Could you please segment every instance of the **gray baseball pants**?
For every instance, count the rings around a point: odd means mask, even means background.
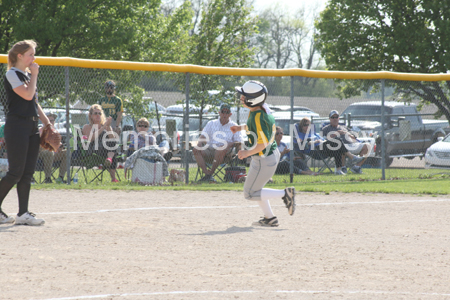
[[[280,153],[277,148],[272,154],[266,157],[258,156],[252,156],[252,159],[247,177],[245,181],[244,188],[244,195],[247,200],[260,201],[261,199],[261,191],[266,184],[269,180],[275,173],[280,157]]]

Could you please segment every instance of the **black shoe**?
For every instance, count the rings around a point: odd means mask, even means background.
[[[52,178],[47,177],[46,179],[45,177],[44,183],[52,183],[54,182],[50,179]]]
[[[285,196],[283,197],[282,198],[285,204],[286,208],[288,208],[288,211],[290,215],[292,215],[294,214],[296,205],[295,200],[295,188],[293,187],[288,187],[290,188],[285,188]]]
[[[258,221],[253,223],[252,225],[256,226],[271,227],[275,227],[279,226],[279,224],[278,220],[276,216],[273,217],[269,219],[265,218],[265,217]]]

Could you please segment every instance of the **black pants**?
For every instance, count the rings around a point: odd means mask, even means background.
[[[4,199],[16,183],[19,202],[19,216],[28,211],[29,198],[31,182],[35,169],[39,151],[40,139],[37,121],[28,120],[15,117],[7,117],[4,132],[8,158],[9,170],[4,178],[0,182],[0,208]]]
[[[112,158],[112,163],[109,168],[110,169],[115,169],[117,166],[117,154],[115,150],[107,150],[109,149],[115,149],[115,148],[117,144],[115,141],[110,141],[106,142],[107,149],[103,146],[103,139],[105,135],[103,134],[99,136],[97,148],[95,146],[95,142],[91,142],[88,149],[87,153],[90,155],[94,153],[106,159],[108,157],[108,153],[110,152],[114,152],[114,156]]]
[[[343,155],[348,152],[348,151],[342,142],[339,141],[338,143],[328,140],[322,144],[321,148],[320,150],[318,145],[314,148],[316,149],[311,151],[308,155],[315,159],[319,159],[322,160],[325,158],[330,157],[334,157],[335,161],[336,167],[342,167],[342,155]]]

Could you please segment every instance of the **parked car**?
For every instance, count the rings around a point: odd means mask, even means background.
[[[186,110],[186,105],[184,104],[178,104],[176,105],[172,105],[167,107],[165,113],[166,114],[172,114],[183,115],[185,110]],[[194,105],[190,105],[189,108],[190,114],[198,114],[200,111],[200,107]],[[206,105],[203,110],[203,114],[207,114],[212,110],[212,106],[210,105]]]
[[[448,135],[443,138],[438,138],[438,142],[433,144],[426,150],[425,157],[425,168],[446,168],[450,169],[450,135]]]
[[[57,124],[60,122],[58,121],[62,119],[60,118],[65,118],[66,110],[65,108],[52,108],[44,107],[46,108],[42,108],[42,109],[46,115],[51,114],[49,113],[56,115],[55,122],[55,128],[57,128],[56,125]],[[38,122],[39,126],[42,126],[42,122],[39,120]]]
[[[235,106],[231,106],[231,108],[230,110],[232,114],[230,118],[230,120],[231,120],[239,124],[246,124],[250,112],[249,108],[248,108],[241,106],[239,107]],[[239,119],[238,117],[239,114]]]
[[[148,111],[152,112],[156,112],[156,106],[154,101],[152,101],[152,97],[144,97],[142,98],[144,102],[144,103],[148,101],[148,106],[147,104],[148,110]],[[158,113],[166,113],[166,108],[162,105],[158,103],[157,102]]]
[[[166,135],[170,137],[171,147],[174,157],[180,157],[182,154],[184,137],[183,122],[183,116],[170,116],[166,115],[161,117],[158,124],[158,120],[156,119],[151,120],[150,130],[157,132],[161,132],[166,133],[166,120],[175,120],[176,132],[176,143],[174,143],[175,139],[173,134],[168,133]],[[189,120],[189,141],[195,143],[198,139],[201,133],[200,126],[200,120],[198,115],[190,115]],[[208,116],[202,115],[202,124],[201,128],[204,128],[208,122],[212,120],[217,118],[217,115]]]
[[[86,110],[80,109],[70,109],[69,112],[69,124],[76,125],[74,124],[82,126],[81,127],[86,124],[89,123],[89,112],[86,108]],[[62,112],[55,121],[55,125],[54,125],[56,129],[65,129],[66,125],[66,113],[65,109],[62,109]]]
[[[274,112],[290,112],[291,110],[291,106],[289,105],[278,105],[268,104],[269,108]],[[313,112],[311,109],[303,106],[293,106],[293,111],[296,112],[298,111],[303,112]]]
[[[313,120],[320,117],[320,115],[310,110],[308,111],[294,111],[293,115],[295,119],[297,119],[301,120],[302,118],[307,117]],[[290,111],[274,111],[272,113],[275,119],[290,119],[291,113]]]
[[[450,130],[448,121],[442,120],[428,120],[424,119],[419,115],[415,104],[411,104],[391,101],[385,102],[385,110],[386,120],[384,124],[385,140],[386,166],[390,165],[395,157],[403,157],[409,159],[416,157],[422,157],[428,147],[437,141],[439,137],[444,137]],[[347,107],[342,113],[350,123],[349,126],[361,136],[370,136],[376,138],[377,148],[377,156],[381,158],[381,101],[371,101],[354,103]]]

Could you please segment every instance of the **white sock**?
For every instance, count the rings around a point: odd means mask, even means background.
[[[285,196],[285,190],[271,189],[267,188],[263,188],[261,191],[261,199],[263,200],[267,200],[277,198],[281,198]]]
[[[274,215],[271,208],[269,201],[269,200],[265,199],[267,200],[263,200],[257,201],[258,204],[261,208],[264,214],[265,218],[269,219],[273,217],[274,217]]]

